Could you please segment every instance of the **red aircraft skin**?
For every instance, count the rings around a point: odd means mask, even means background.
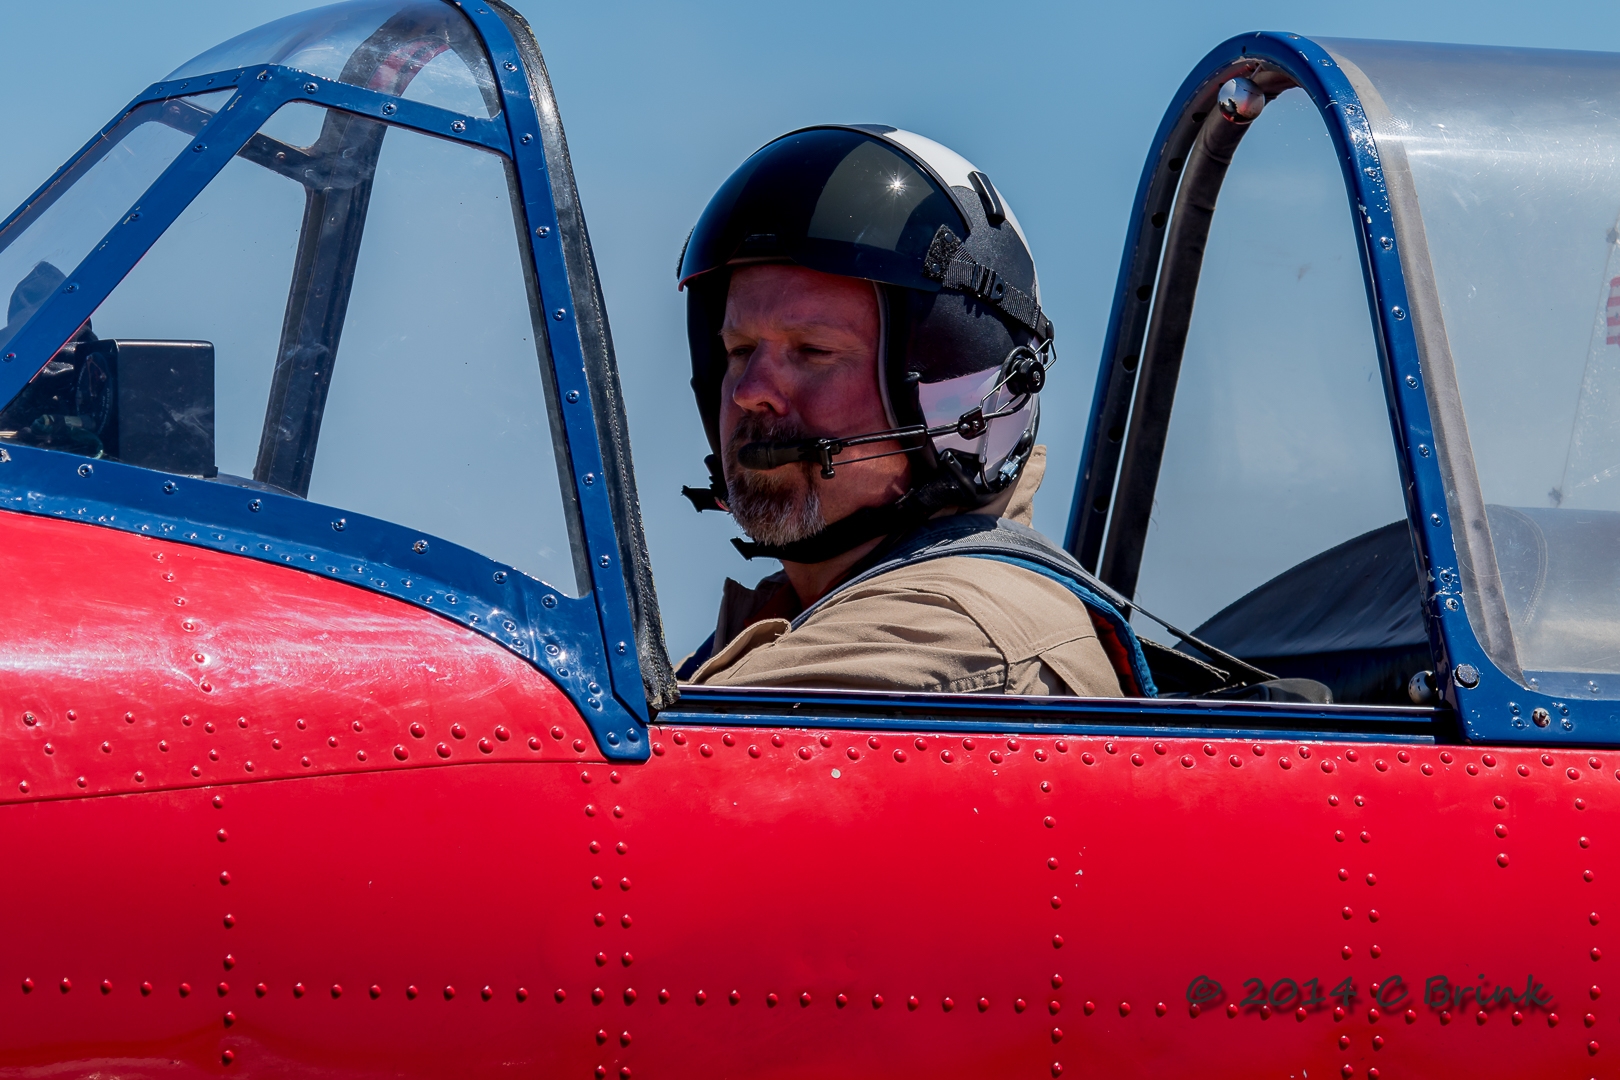
[[[562,692],[509,651],[421,608],[289,568],[79,523],[0,512],[0,570],[14,583],[0,653],[0,852],[10,913],[0,943],[0,1076],[554,1076],[558,1077],[1589,1076],[1620,1049],[1601,989],[1610,939],[1618,755],[1507,749],[1140,737],[1071,739],[655,725],[649,763],[606,765]]]

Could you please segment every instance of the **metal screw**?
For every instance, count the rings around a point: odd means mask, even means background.
[[[565,309],[559,308],[554,311],[553,316],[555,320],[560,321],[564,319],[566,314]]]
[[[420,554],[425,553],[428,549],[428,542],[422,538],[413,543],[412,548],[413,552]]]
[[[1399,306],[1392,307],[1392,313],[1397,320],[1404,320],[1406,317],[1406,313],[1404,309]]]
[[[318,84],[314,82],[305,83],[303,88],[306,93],[315,93],[318,89]]]
[[[1380,244],[1385,251],[1392,250],[1394,242],[1392,237],[1383,236],[1385,237],[1380,237]]]
[[[544,238],[548,236],[550,231],[550,226],[542,225],[536,228],[536,233],[539,237]]]
[[[1457,667],[1455,673],[1456,682],[1463,688],[1472,688],[1478,685],[1480,678],[1480,674],[1477,668],[1470,664],[1464,663]]]
[[[556,607],[557,603],[557,599],[555,595],[547,594],[542,599],[543,606],[550,608]]]
[[[177,490],[177,486],[173,481],[168,481],[163,484],[163,491],[167,494],[172,494]]]
[[[451,123],[451,128],[453,132],[460,133],[465,131],[466,125],[464,121],[458,120]]]
[[[1416,377],[1412,375],[1406,375],[1405,380],[1406,384],[1411,388],[1416,388],[1418,384]]]
[[[89,477],[93,472],[93,467],[89,463],[85,463],[78,466],[77,472],[80,477]]]
[[[1431,524],[1438,527],[1442,522],[1441,516],[1437,513],[1432,513],[1430,516]]]
[[[261,510],[262,504],[261,500],[255,499],[250,501],[249,506],[250,511],[257,512]]]
[[[566,400],[570,403],[576,403],[579,399],[579,395],[577,391],[569,391],[566,396]]]
[[[520,143],[526,145],[532,141],[532,134],[523,134],[520,139]]]
[[[610,564],[610,557],[605,555],[599,557],[599,565],[604,568],[608,567]]]
[[[1456,598],[1452,597],[1448,597],[1445,602],[1446,610],[1454,612],[1460,609],[1460,605]]]

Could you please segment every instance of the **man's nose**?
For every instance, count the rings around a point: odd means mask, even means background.
[[[737,407],[749,413],[769,413],[778,416],[788,416],[791,410],[791,404],[786,385],[780,350],[762,342],[752,353],[732,392],[732,400]]]

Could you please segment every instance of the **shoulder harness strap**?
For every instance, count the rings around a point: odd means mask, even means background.
[[[1131,696],[1157,697],[1157,690],[1138,638],[1125,616],[1104,594],[1110,592],[1067,553],[1034,530],[1014,522],[985,515],[967,514],[932,520],[901,539],[877,564],[840,585],[811,605],[793,621],[791,628],[796,630],[821,607],[844,590],[901,567],[940,558],[962,556],[988,558],[1022,567],[1061,583],[1087,607],[1104,649]]]

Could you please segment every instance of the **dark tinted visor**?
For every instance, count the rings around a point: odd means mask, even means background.
[[[680,266],[680,285],[700,274],[735,262],[787,260],[826,273],[864,278],[918,290],[938,291],[939,285],[922,275],[922,261],[938,228],[945,224],[959,237],[966,237],[969,228],[952,195],[899,148],[862,131],[822,128],[789,134],[763,147],[734,172],[708,204],[690,238]]]

